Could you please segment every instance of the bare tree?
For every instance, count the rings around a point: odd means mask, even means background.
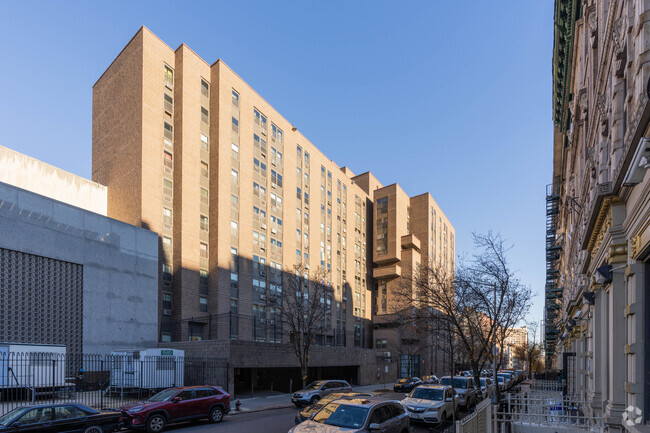
[[[295,265],[293,269],[285,270],[284,289],[272,302],[280,313],[283,322],[282,331],[297,358],[301,373],[302,384],[304,388],[308,377],[309,357],[310,350],[317,338],[322,338],[326,327],[326,319],[329,312],[327,298],[331,299],[332,291],[327,278],[327,271],[321,269],[310,274],[308,268],[303,265]]]
[[[514,358],[525,364],[528,375],[530,378],[533,372],[539,372],[543,371],[544,364],[543,360],[541,344],[537,342],[537,335],[538,323],[536,322],[527,323],[528,329],[533,331],[528,333],[529,337],[524,344],[515,346],[513,354]]]
[[[399,291],[398,296],[405,309],[409,304],[434,321],[444,317],[447,322],[455,344],[460,345],[456,349],[456,353],[463,352],[474,373],[475,384],[480,384],[480,374],[489,360],[494,358],[493,351],[495,347],[502,347],[510,329],[524,318],[530,307],[530,290],[519,282],[509,265],[506,257],[507,249],[502,238],[489,232],[485,235],[474,234],[474,243],[477,251],[469,260],[461,262],[456,275],[450,275],[446,268],[433,263],[415,273],[411,281],[407,279]],[[481,391],[479,386],[477,392],[481,398]]]

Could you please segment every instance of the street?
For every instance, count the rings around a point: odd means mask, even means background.
[[[238,414],[228,416],[219,424],[210,424],[206,421],[193,423],[185,423],[167,426],[166,431],[178,433],[213,432],[236,433],[251,433],[255,432],[266,433],[287,433],[290,428],[295,425],[294,418],[299,409],[293,408],[288,408]],[[441,431],[451,424],[447,423],[444,425],[435,427],[431,430],[426,426],[419,424],[411,426],[411,433],[427,433],[433,431]],[[382,396],[391,399],[400,399],[404,398],[404,394],[390,393]],[[461,417],[467,413],[461,412]]]

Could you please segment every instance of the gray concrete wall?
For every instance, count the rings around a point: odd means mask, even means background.
[[[83,265],[83,353],[107,353],[115,349],[137,347],[157,347],[158,267],[158,238],[155,233],[0,182],[0,247]]]

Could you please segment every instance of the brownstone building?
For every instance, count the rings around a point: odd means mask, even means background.
[[[160,233],[160,342],[203,340],[236,342],[281,343],[280,318],[270,299],[283,291],[283,274],[298,264],[306,265],[310,273],[326,269],[333,296],[325,300],[330,313],[319,345],[355,349],[373,349],[372,326],[375,279],[400,277],[383,269],[388,266],[409,268],[401,255],[409,255],[410,264],[423,256],[448,261],[453,268],[454,242],[453,229],[429,194],[409,199],[396,184],[385,188],[369,173],[356,176],[346,167],[338,167],[221,60],[208,64],[183,43],[175,51],[142,26],[93,87],[93,180],[108,186],[108,215]],[[374,249],[374,204],[379,192],[399,190],[407,205],[390,217],[394,204],[389,204],[388,253],[379,257]],[[408,227],[408,206],[412,208],[413,234]],[[403,252],[404,235],[413,239]],[[373,258],[382,266],[373,274]]]

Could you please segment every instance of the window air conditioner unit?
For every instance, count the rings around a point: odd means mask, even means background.
[[[267,228],[266,224],[261,224],[261,229],[266,230]]]
[[[262,129],[261,131],[262,135],[267,135],[267,133],[265,129]]]
[[[261,246],[260,249],[261,251],[265,251],[265,247]]]
[[[260,299],[266,299],[266,295],[264,294],[260,294]],[[263,320],[262,318],[261,320]]]
[[[274,235],[275,233],[276,235],[277,231],[276,229],[272,229],[271,231]]]
[[[384,352],[383,356],[387,358],[390,358],[391,356],[391,352]]]
[[[162,312],[163,315],[171,315],[172,313],[171,314],[171,309],[163,309]]]
[[[261,271],[259,272],[260,276],[266,276],[266,271]]]

